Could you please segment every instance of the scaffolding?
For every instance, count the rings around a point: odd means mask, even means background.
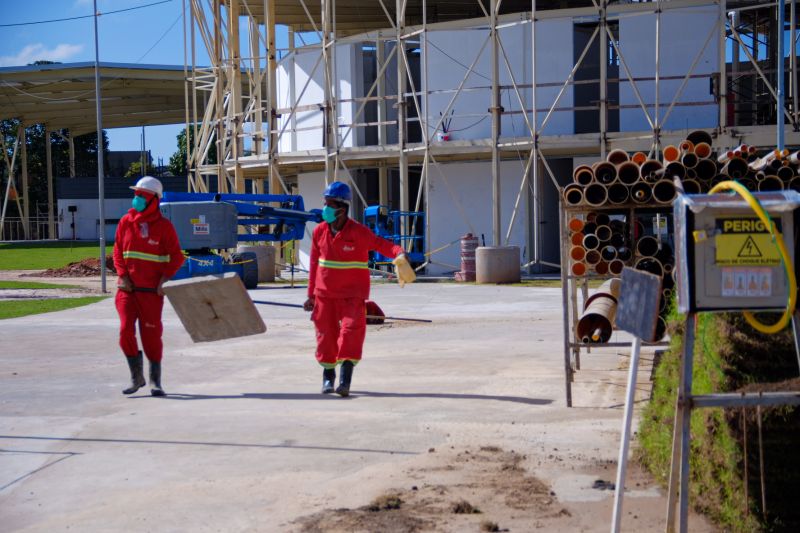
[[[581,0],[566,2],[559,0],[325,0],[312,4],[304,0],[184,0],[185,80],[184,104],[190,168],[189,190],[206,191],[213,179],[221,192],[287,191],[290,176],[321,170],[329,182],[343,175],[355,183],[350,172],[356,169],[375,169],[382,203],[387,195],[390,168],[399,177],[399,210],[427,210],[431,175],[444,177],[442,166],[453,161],[485,161],[491,165],[492,245],[506,245],[525,208],[533,222],[526,227],[530,264],[544,264],[541,253],[542,192],[548,180],[557,188],[563,181],[548,162],[557,157],[602,157],[612,149],[657,153],[661,145],[681,140],[686,131],[663,128],[677,108],[714,105],[718,122],[708,129],[714,136],[715,148],[740,145],[774,146],[785,133],[785,144],[799,146],[796,0],[765,3],[751,0]],[[527,27],[529,52],[537,50],[537,28],[554,19],[569,19],[587,29],[587,39],[563,81],[537,80],[537,63],[546,53],[528,53],[529,75],[522,80],[512,66],[502,32],[513,27]],[[694,8],[714,10],[716,17],[689,68],[679,73],[662,73],[662,60],[683,36],[663,35],[662,17]],[[433,64],[431,36],[456,29],[484,35],[478,56],[465,59],[464,74],[447,89],[429,87],[430,74],[442,63]],[[336,53],[338,44],[368,43],[377,63],[374,83],[360,95],[340,95]],[[442,141],[443,126],[457,99],[470,91],[486,91],[485,107],[470,110],[470,117],[491,122],[491,132],[484,138]],[[644,76],[630,69],[631,57],[616,33],[621,22],[643,16],[654,17],[652,74]],[[320,52],[308,81],[291,88],[291,102],[282,106],[277,92],[280,63],[311,49]],[[322,113],[322,147],[304,150],[281,144],[288,136],[309,134],[297,117],[312,112]],[[501,160],[522,160],[517,192],[511,213],[501,211]],[[592,116],[597,127],[562,135],[548,134],[548,127],[559,112]],[[710,79],[710,99],[690,103],[681,98],[686,86],[700,79]],[[717,42],[716,74],[696,74],[703,49]],[[637,131],[620,131],[618,115],[638,110],[647,126]],[[323,72],[323,94],[313,103],[301,102],[316,71]],[[476,66],[485,49],[491,61],[487,83],[476,84]],[[377,130],[377,144],[365,145],[351,141],[366,130]],[[586,102],[568,102],[569,91],[580,89],[597,95]],[[431,112],[430,100],[444,96],[450,101],[440,116]],[[9,173],[25,199],[27,171]],[[290,40],[286,49],[276,47],[277,29],[286,26]],[[791,35],[788,60],[776,50],[784,49],[779,24]],[[614,101],[614,93],[624,84],[635,98],[628,102]],[[598,57],[596,75],[585,76],[587,56]],[[355,111],[349,123],[340,123],[339,111],[349,105]],[[523,129],[503,132],[501,125],[513,118]],[[18,110],[0,107],[2,118],[15,118]],[[200,46],[208,52],[209,63],[199,66]],[[411,191],[411,173],[419,173],[418,190]],[[552,99],[541,98],[543,90],[556,94]],[[355,187],[359,199],[364,200],[364,192]],[[30,217],[24,204],[22,218]],[[428,238],[429,249],[438,246]]]
[[[717,146],[734,146],[744,142],[758,146],[775,146],[775,124],[788,123],[787,144],[798,145],[798,96],[795,45],[781,69],[775,47],[781,2],[683,0],[642,2],[597,0],[567,3],[556,1],[499,1],[376,0],[369,2],[323,0],[313,6],[305,1],[189,0],[190,33],[186,40],[192,66],[188,84],[187,132],[192,129],[190,190],[206,191],[212,178],[221,192],[288,190],[285,177],[322,170],[328,183],[344,175],[354,183],[351,169],[376,168],[381,200],[386,197],[388,168],[396,169],[400,186],[399,210],[427,209],[429,176],[450,161],[485,161],[491,164],[492,244],[507,244],[526,197],[530,194],[532,226],[530,264],[540,264],[541,186],[548,178],[557,189],[561,181],[548,164],[548,157],[600,156],[615,148],[659,154],[661,145],[681,140],[686,132],[663,129],[676,107],[713,104],[718,110],[717,125],[711,129]],[[514,26],[530,26],[530,48],[535,52],[536,27],[550,19],[567,18],[595,28],[567,77],[559,84],[537,82],[537,54],[530,53],[530,83],[516,79],[500,30]],[[670,11],[712,7],[718,13],[688,71],[667,77],[660,72],[661,59],[675,35],[662,35],[662,17]],[[460,81],[447,91],[428,89],[432,31],[485,30],[484,43]],[[491,63],[486,111],[471,112],[492,121],[490,138],[442,142],[443,125],[459,95],[476,88],[467,84],[484,49],[488,50]],[[377,76],[364,95],[344,99],[338,90],[336,46],[349,43],[370,43],[374,48]],[[653,76],[635,77],[614,31],[621,19],[645,15],[655,16]],[[301,49],[321,51],[304,87],[291,86],[291,105],[282,108],[278,103],[277,78],[280,53],[288,57]],[[680,97],[690,80],[710,76],[694,74],[702,55],[713,39],[718,51],[716,75],[710,77],[712,100],[685,103]],[[309,150],[281,150],[281,143],[285,135],[307,132],[298,127],[298,115],[316,110],[322,112],[322,148]],[[598,131],[571,135],[542,134],[555,112],[596,112]],[[500,161],[521,156],[525,162],[513,211],[507,219],[501,211]],[[638,107],[649,125],[646,131],[624,132],[609,124],[609,113]],[[567,89],[581,85],[596,87],[598,100],[587,107],[563,102]],[[317,69],[324,73],[322,99],[312,105],[299,103]],[[508,115],[521,115],[525,128],[523,134],[508,138],[501,133],[501,120]],[[599,78],[575,79],[588,53],[599,53]],[[356,138],[355,130],[377,127],[378,145],[343,145],[342,140]],[[627,106],[609,99],[609,89],[627,83],[637,100]],[[432,116],[429,100],[433,94],[448,94],[449,104],[438,116]],[[409,165],[422,168],[414,206],[409,188]],[[281,51],[275,47],[276,26],[289,27],[289,48]],[[212,60],[206,71],[195,64],[199,40]],[[552,102],[537,102],[537,91],[557,86],[558,92]],[[795,1],[789,2],[789,32],[797,41]],[[786,99],[776,79],[787,68],[791,95]],[[357,108],[350,124],[339,123],[342,106]],[[419,53],[419,76],[414,76],[408,50]],[[513,95],[515,109],[503,109],[501,92]],[[649,102],[639,87],[648,83],[656,88]],[[617,78],[608,70],[610,55],[620,70]],[[665,85],[679,86],[669,98],[663,98]],[[296,39],[308,36],[313,43],[297,48]],[[364,110],[376,108],[378,114],[369,121]],[[208,162],[212,149],[216,149],[217,162]],[[396,91],[387,93],[392,77]],[[749,66],[739,60],[746,54]],[[355,187],[362,202],[365,194]],[[503,75],[512,81],[503,86]]]

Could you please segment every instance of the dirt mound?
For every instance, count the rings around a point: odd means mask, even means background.
[[[101,275],[101,263],[99,258],[90,258],[71,263],[63,267],[55,269],[49,269],[39,273],[33,274],[29,274],[29,276],[42,277],[84,277]],[[107,272],[111,275],[116,275],[116,272],[113,261],[113,257],[107,255],[106,260],[106,266]]]
[[[398,533],[414,533],[424,531],[516,531],[540,527],[546,528],[549,521],[569,515],[568,511],[560,506],[554,494],[546,484],[528,474],[521,464],[525,457],[512,451],[507,452],[495,447],[484,447],[477,450],[473,449],[435,453],[427,464],[412,469],[408,474],[419,483],[407,489],[393,489],[375,498],[371,503],[355,509],[330,509],[302,518],[295,523],[299,531],[319,533],[376,531]]]

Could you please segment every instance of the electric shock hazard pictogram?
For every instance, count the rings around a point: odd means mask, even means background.
[[[758,218],[720,218],[715,220],[715,248],[716,246],[715,261],[717,265],[726,266],[750,265],[763,266],[776,266],[780,264],[780,255],[767,226]],[[780,232],[780,220],[776,220],[776,230]]]
[[[748,236],[738,253],[738,257],[743,258],[761,258],[762,254],[759,248],[756,244],[752,236]]]

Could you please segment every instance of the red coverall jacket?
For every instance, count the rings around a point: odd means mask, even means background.
[[[184,259],[175,230],[170,221],[162,217],[157,200],[153,200],[142,214],[132,209],[121,219],[117,229],[113,254],[115,267],[119,276],[128,276],[135,288],[155,289],[163,277],[171,278],[183,263]],[[120,318],[119,344],[124,354],[129,357],[136,356],[138,348],[135,327],[138,320],[143,350],[150,362],[161,362],[163,354],[162,334],[163,328],[161,319],[164,297],[153,292],[128,292],[119,290],[116,295],[115,302]]]
[[[388,257],[394,257],[404,252],[403,248],[375,235],[369,228],[349,218],[342,229],[334,236],[328,223],[321,223],[313,230],[308,291],[308,297],[349,298],[368,299],[370,288],[368,261],[369,251],[374,250]]]
[[[113,255],[115,268],[119,276],[128,276],[135,287],[148,288],[156,288],[163,277],[171,278],[183,264],[184,258],[175,230],[171,222],[162,216],[157,201],[153,201],[144,212],[140,213],[132,209],[120,220],[116,233]]]

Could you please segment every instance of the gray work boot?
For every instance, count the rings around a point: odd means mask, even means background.
[[[154,362],[150,361],[150,375],[151,395],[157,397],[165,396],[166,394],[162,388],[160,380],[161,380],[161,362]]]
[[[131,386],[123,390],[122,393],[128,395],[135,393],[137,390],[146,385],[145,379],[143,375],[143,359],[142,352],[140,351],[134,356],[124,356],[127,362],[131,373]]]
[[[354,365],[351,361],[345,361],[341,364],[340,379],[340,383],[335,392],[339,395],[343,397],[349,396],[350,386]]]
[[[330,394],[334,392],[334,385],[336,378],[336,373],[335,369],[331,368],[332,369],[323,369],[323,377],[322,394]]]

